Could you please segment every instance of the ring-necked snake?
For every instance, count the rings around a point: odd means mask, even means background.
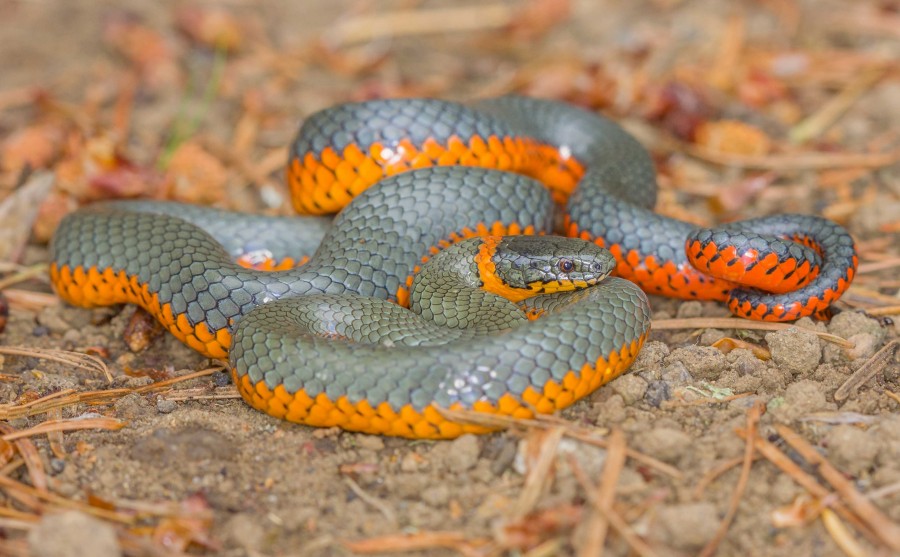
[[[655,170],[647,152],[615,123],[570,105],[519,97],[503,97],[468,106],[433,100],[385,100],[343,105],[314,114],[305,121],[292,147],[287,177],[300,212],[325,214],[344,208],[330,225],[322,220],[254,217],[183,205],[147,202],[116,202],[89,206],[64,219],[52,243],[51,279],[60,295],[77,306],[133,302],[149,310],[186,344],[211,357],[229,357],[237,388],[251,405],[273,415],[306,424],[413,437],[451,437],[480,428],[448,421],[438,408],[467,408],[522,417],[565,407],[623,372],[637,355],[649,331],[649,308],[644,294],[630,282],[616,278],[571,280],[565,269],[603,266],[604,252],[582,252],[549,237],[523,244],[501,236],[552,232],[555,202],[564,208],[561,227],[566,234],[607,247],[618,263],[616,273],[653,294],[726,301],[734,313],[758,319],[789,320],[823,311],[848,288],[858,263],[852,238],[838,225],[815,216],[787,215],[748,220],[711,231],[652,213],[656,193]],[[302,266],[281,272],[246,268],[247,260],[294,260],[317,245],[316,253]],[[453,306],[440,284],[463,277],[477,289],[453,295]],[[487,298],[496,324],[470,313]],[[428,322],[400,306],[410,305],[426,316],[442,316],[449,328]],[[725,278],[714,278],[691,267],[686,254],[696,263]],[[319,231],[306,237],[310,221]],[[311,237],[301,246],[293,238]]]

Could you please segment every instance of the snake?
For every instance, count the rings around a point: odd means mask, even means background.
[[[631,135],[607,117],[566,103],[520,96],[505,96],[466,104],[434,99],[384,99],[336,105],[307,116],[290,147],[286,174],[294,208],[307,217],[272,217],[159,201],[114,201],[91,204],[65,217],[49,246],[51,283],[62,298],[78,307],[130,303],[144,307],[181,341],[208,357],[228,359],[233,381],[248,404],[273,416],[308,425],[414,438],[448,438],[495,429],[461,411],[524,418],[565,408],[623,373],[634,361],[651,331],[648,294],[725,302],[734,314],[757,320],[786,321],[823,313],[849,288],[858,264],[854,240],[840,225],[816,215],[774,215],[705,228],[656,213],[657,177],[649,152]]]

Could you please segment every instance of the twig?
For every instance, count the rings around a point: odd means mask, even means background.
[[[779,331],[793,327],[816,334],[820,338],[846,348],[854,348],[854,343],[835,335],[788,323],[781,323],[754,321],[737,318],[729,318],[682,318],[658,320],[653,320],[651,327],[657,330],[666,330],[696,328],[734,329]]]
[[[776,430],[781,437],[808,462],[817,468],[820,475],[841,495],[842,499],[857,516],[869,525],[883,543],[894,551],[900,552],[900,525],[893,522],[885,515],[869,500],[854,488],[851,482],[826,459],[807,441],[787,426],[782,424],[776,424]]]
[[[539,440],[539,452],[533,466],[526,476],[524,486],[515,505],[514,511],[510,514],[515,518],[521,518],[533,511],[545,490],[551,478],[551,470],[557,458],[559,443],[563,436],[564,430],[561,426],[545,431],[535,430],[528,440]]]
[[[13,445],[21,457],[23,462],[26,466],[31,483],[38,492],[47,492],[49,483],[43,462],[37,449],[33,442],[30,439],[24,438],[13,440]],[[0,432],[5,435],[15,434],[17,430],[7,422],[0,422]]]
[[[602,511],[597,503],[598,493],[596,487],[581,467],[576,458],[571,454],[567,454],[568,462],[576,479],[579,483],[596,511],[605,512],[605,518],[608,523],[626,542],[636,554],[642,557],[656,557],[656,554],[650,546],[634,532],[625,519],[610,506],[606,511]]]
[[[5,434],[1,438],[6,441],[11,441],[55,431],[69,431],[90,429],[118,430],[124,428],[126,423],[113,418],[104,418],[81,418],[58,420],[49,420],[27,429]]]
[[[63,390],[23,404],[15,405],[0,405],[0,419],[6,420],[43,414],[53,408],[69,406],[77,403],[101,404],[116,400],[129,394],[136,393],[140,394],[164,390],[174,384],[221,371],[222,366],[215,366],[184,375],[136,388],[121,388],[79,393],[72,389]]]
[[[24,268],[0,280],[0,290],[4,290],[10,286],[33,278],[46,276],[48,268],[47,263],[41,263]]]
[[[96,517],[128,525],[132,524],[136,521],[133,516],[94,506],[73,500],[48,492],[43,492],[10,478],[0,476],[0,488],[5,489],[8,495],[22,494],[26,496],[47,502],[61,507],[78,510],[92,515]]]
[[[624,466],[626,458],[626,446],[624,434],[620,429],[616,428],[611,431],[608,441],[609,445],[599,486],[594,497],[592,498],[593,508],[586,519],[586,534],[587,538],[579,549],[578,553],[579,557],[602,556],[609,524],[608,517],[615,499],[615,492],[619,477]]]
[[[340,22],[326,39],[335,46],[345,46],[368,42],[378,39],[391,37],[480,30],[505,27],[513,20],[514,10],[506,4],[493,4],[423,10],[399,10],[373,15],[360,16]]]
[[[715,164],[740,168],[759,169],[769,169],[783,171],[818,170],[847,167],[880,168],[892,165],[900,160],[900,150],[882,153],[804,153],[773,155],[749,155],[724,153],[682,143],[681,149],[693,157]]]
[[[823,508],[820,515],[822,519],[823,524],[834,542],[841,548],[848,557],[867,557],[868,553],[859,544],[834,511],[828,508]]]
[[[740,465],[744,460],[744,456],[739,456],[723,461],[708,471],[701,479],[694,488],[693,495],[695,499],[701,499],[707,487],[716,479],[720,476],[736,466]],[[762,457],[758,454],[754,454],[754,461]]]
[[[53,361],[64,364],[73,366],[80,369],[93,372],[99,372],[105,375],[107,382],[112,382],[112,376],[106,363],[98,357],[84,353],[70,351],[29,347],[6,346],[0,348],[0,354],[14,355],[18,356],[31,357]]]
[[[755,448],[767,459],[815,497],[821,500],[829,498],[831,492],[824,487],[773,444],[758,436],[754,440]],[[836,501],[830,505],[837,513],[865,535],[873,543],[880,543],[878,534],[872,530],[869,525],[850,511],[845,504],[840,501]],[[746,432],[739,430],[738,435],[746,439]]]
[[[746,421],[746,428],[747,436],[741,472],[738,482],[733,491],[728,510],[715,535],[699,553],[700,557],[711,557],[717,550],[719,546],[724,539],[733,520],[736,515],[741,498],[746,488],[754,458],[754,439],[756,439],[758,423],[765,410],[765,406],[758,402],[747,412]]]
[[[873,308],[865,309],[865,313],[870,316],[875,317],[879,317],[892,315],[896,315],[900,314],[900,304],[897,305],[885,306]]]
[[[818,111],[795,126],[789,133],[789,140],[794,143],[803,143],[819,135],[832,125],[867,91],[885,75],[887,69],[887,65],[870,68],[849,83],[834,97],[824,104]]]
[[[390,535],[354,541],[345,540],[340,543],[352,552],[366,554],[423,550],[427,550],[441,547],[456,550],[466,556],[481,557],[481,552],[476,548],[489,544],[489,540],[483,539],[470,540],[463,532],[449,531],[435,531],[431,532],[421,532],[413,534],[402,534]]]
[[[894,340],[887,344],[854,372],[835,392],[833,396],[835,401],[842,402],[857,391],[862,386],[884,369],[893,357],[895,351],[900,345],[900,341]]]
[[[535,428],[548,429],[554,427],[562,426],[566,435],[571,438],[602,448],[608,448],[608,442],[604,439],[596,436],[594,432],[580,428],[561,420],[550,421],[554,417],[540,414],[531,419],[519,418],[478,412],[470,410],[457,409],[453,410],[437,407],[437,411],[446,418],[454,421],[493,428]],[[625,451],[628,457],[677,480],[683,477],[682,472],[674,467],[647,455],[629,448]]]
[[[879,261],[862,263],[858,266],[857,273],[861,275],[892,269],[900,267],[900,257],[891,258]]]
[[[390,507],[382,501],[368,493],[351,478],[345,475],[343,479],[348,486],[358,497],[381,513],[389,523],[392,528],[396,529],[398,523],[396,515]]]

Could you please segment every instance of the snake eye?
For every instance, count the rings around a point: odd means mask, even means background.
[[[568,273],[573,271],[575,267],[574,263],[570,260],[566,259],[561,259],[558,264],[558,268],[563,272]]]

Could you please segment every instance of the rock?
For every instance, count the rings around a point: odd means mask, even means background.
[[[766,367],[766,363],[754,355],[752,351],[745,349],[735,349],[726,356],[726,358],[732,368],[742,376],[751,375],[757,375],[763,371]]]
[[[846,473],[857,476],[871,468],[880,446],[879,440],[866,431],[850,425],[839,425],[831,431],[827,437],[828,458],[840,469]]]
[[[660,542],[678,549],[687,550],[696,550],[702,547],[711,540],[721,519],[712,503],[687,503],[663,506],[657,513],[657,528],[652,529],[653,536],[658,538]]]
[[[83,513],[75,511],[66,511],[62,513],[46,515],[28,534],[28,543],[31,554],[35,557],[79,557],[87,554],[93,557],[117,557],[123,555],[117,539],[115,528],[107,523]]]
[[[260,520],[258,516],[248,512],[243,512],[232,515],[225,523],[222,529],[225,537],[224,541],[231,547],[258,551],[265,546],[267,533],[266,528],[261,527]]]
[[[381,437],[373,435],[358,435],[354,440],[359,448],[374,451],[379,451],[385,448],[384,442]]]
[[[48,329],[53,334],[61,335],[73,329],[72,325],[64,319],[60,314],[59,308],[55,306],[50,306],[42,310],[38,315],[37,322]]]
[[[113,404],[118,418],[130,421],[153,414],[153,408],[150,402],[144,395],[137,393],[131,393],[126,395]]]
[[[684,301],[678,308],[676,315],[677,318],[690,318],[701,317],[703,312],[703,306],[701,302],[697,301]]]
[[[848,340],[854,343],[853,348],[849,349],[847,353],[851,360],[867,360],[874,355],[878,346],[877,336],[866,332],[851,335]]]
[[[658,427],[654,429],[635,435],[635,446],[642,452],[669,463],[674,463],[690,448],[693,440],[691,436],[677,429],[666,427]]]
[[[802,417],[811,413],[828,409],[832,406],[826,400],[822,386],[818,383],[810,380],[802,380],[791,384],[786,387],[782,403],[776,407],[772,408],[772,412],[781,419],[788,421]]]
[[[665,382],[672,388],[683,386],[693,383],[694,379],[683,362],[679,361],[675,361],[665,367],[661,375],[661,380]]]
[[[477,464],[480,452],[480,446],[476,435],[466,434],[448,443],[441,443],[436,445],[432,451],[431,461],[434,465],[446,469],[451,472],[459,473],[472,469]]]
[[[157,411],[162,414],[167,414],[173,412],[177,407],[176,402],[165,398],[159,395],[156,400]]]
[[[818,365],[822,354],[822,350],[817,335],[811,332],[793,327],[784,330],[768,333],[764,336],[770,349],[774,363],[778,366],[789,371],[794,375],[805,375],[813,372]]]
[[[880,466],[894,466],[900,459],[900,416],[895,415],[885,418],[877,427],[877,434],[882,441],[877,459]]]
[[[885,328],[881,326],[880,322],[861,313],[849,311],[845,311],[834,316],[828,325],[827,329],[829,333],[848,339],[852,336],[861,333],[868,333],[874,336],[877,344],[883,343],[886,337],[887,332]]]
[[[670,351],[669,347],[664,343],[657,341],[647,341],[632,365],[634,372],[639,373],[649,380],[659,377],[647,377],[648,372],[650,375],[657,374],[662,367],[664,358],[669,355]]]
[[[427,488],[421,492],[421,500],[433,507],[443,507],[449,502],[451,494],[450,488],[446,484],[438,483]]]
[[[650,383],[646,392],[645,395],[646,402],[652,406],[658,408],[663,402],[672,398],[672,390],[669,383],[661,380],[657,380]]]
[[[609,388],[620,395],[624,401],[626,405],[630,405],[641,400],[646,392],[648,387],[648,382],[639,376],[634,374],[626,374],[617,378],[609,384]]]
[[[683,364],[692,377],[713,382],[726,367],[726,356],[716,348],[708,346],[688,346],[690,347],[675,349],[664,361],[670,365],[679,362]]]

